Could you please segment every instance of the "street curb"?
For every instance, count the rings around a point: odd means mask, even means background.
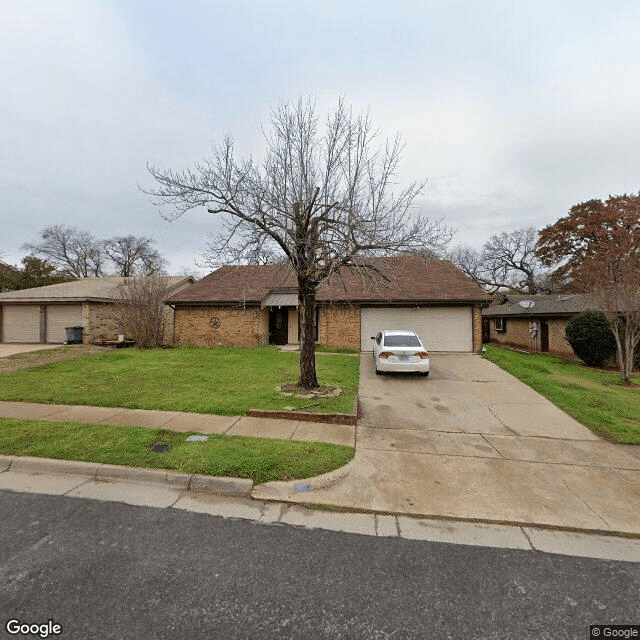
[[[79,476],[100,481],[120,480],[144,483],[188,491],[208,491],[215,494],[235,496],[250,496],[253,486],[253,481],[248,479],[208,476],[184,473],[163,469],[129,467],[125,466],[99,463],[20,456],[0,456],[0,472],[13,471],[23,473],[41,474],[48,473],[57,475],[61,474]]]
[[[251,492],[251,496],[258,500],[272,499],[260,497],[260,488],[271,490],[283,495],[293,493],[304,493],[327,488],[340,482],[346,478],[350,473],[355,460],[355,456],[351,460],[341,467],[330,472],[311,478],[302,480],[282,481],[272,481],[263,483],[254,487]],[[282,501],[289,502],[286,498],[282,498]]]
[[[207,491],[218,494],[237,496],[250,496],[253,486],[253,481],[249,479],[241,479],[226,477],[220,477],[197,475],[192,475],[189,490],[194,491]]]
[[[249,409],[247,413],[247,417],[253,417],[271,419],[283,419],[307,422],[313,422],[354,426],[357,422],[358,418],[358,414],[334,413],[316,413],[297,411]]]

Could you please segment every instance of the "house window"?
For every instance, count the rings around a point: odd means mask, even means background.
[[[502,317],[497,317],[499,318],[494,318],[494,330],[497,332],[505,332],[506,330],[506,319]]]

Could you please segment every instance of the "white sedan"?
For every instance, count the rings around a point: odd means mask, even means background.
[[[378,332],[376,336],[371,338],[373,342],[373,356],[377,375],[383,372],[416,372],[425,376],[429,376],[429,355],[417,334],[412,331],[394,331],[387,330]]]

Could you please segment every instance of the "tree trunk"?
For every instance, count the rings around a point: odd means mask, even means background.
[[[299,386],[306,389],[314,389],[319,386],[316,375],[315,348],[315,332],[314,328],[316,307],[315,300],[316,291],[314,286],[299,280],[298,285],[299,289],[298,294],[299,304],[298,319],[300,327],[300,377],[298,381]]]
[[[620,376],[623,381],[625,380],[625,366],[624,351],[617,326],[609,322],[610,326],[615,339],[617,352],[618,365],[620,373]]]
[[[630,382],[633,365],[633,355],[632,338],[631,333],[628,329],[628,322],[625,325],[625,360],[624,375],[623,379],[626,383]]]

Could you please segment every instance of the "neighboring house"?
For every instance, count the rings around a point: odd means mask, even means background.
[[[0,341],[7,343],[64,343],[66,339],[66,327],[82,326],[84,343],[104,339],[116,339],[120,332],[113,315],[113,304],[117,296],[117,287],[129,279],[120,277],[84,278],[71,282],[0,293]],[[168,283],[171,287],[171,295],[194,282],[193,278],[181,276],[168,276]],[[173,317],[169,309],[171,331],[173,333]],[[169,342],[173,336],[168,335]]]
[[[411,329],[420,334],[427,348],[434,351],[473,352],[481,349],[481,307],[490,297],[450,262],[419,257],[377,259],[378,263],[388,278],[388,282],[370,281],[354,271],[345,267],[317,292],[316,340],[326,346],[371,350],[371,338],[381,329]],[[202,346],[222,345],[299,344],[296,279],[287,267],[272,265],[222,267],[193,285],[170,297],[167,301],[175,310],[175,338],[177,343]]]
[[[485,324],[485,341],[517,347],[536,352],[546,352],[569,357],[575,357],[573,350],[564,338],[566,323],[572,317],[590,308],[587,297],[581,294],[517,295],[508,294],[503,296],[498,304],[483,310],[483,320]]]

